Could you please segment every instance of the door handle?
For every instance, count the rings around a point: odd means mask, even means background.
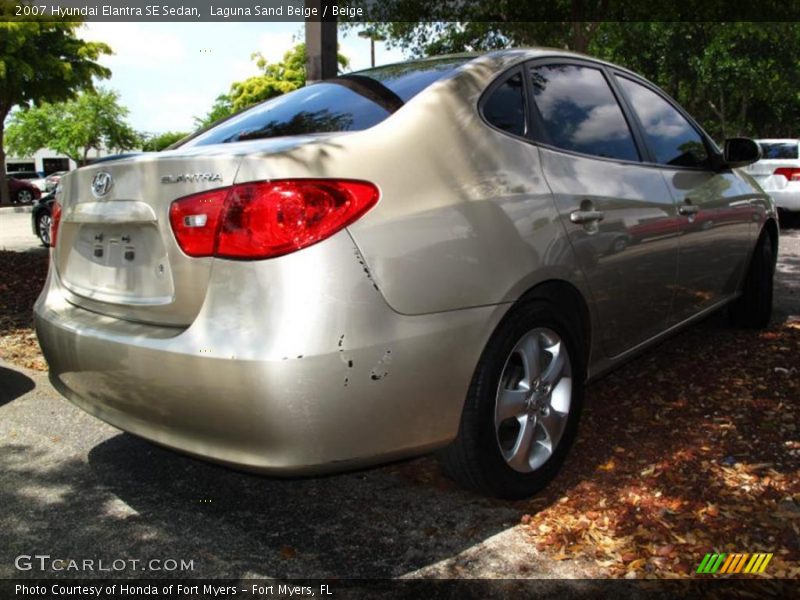
[[[593,210],[577,210],[570,213],[570,219],[572,223],[579,224],[584,224],[601,221],[604,219],[604,212]]]
[[[697,214],[700,210],[699,206],[688,204],[683,204],[678,207],[678,211],[680,215],[688,216]]]

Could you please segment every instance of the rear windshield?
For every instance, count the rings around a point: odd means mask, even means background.
[[[760,142],[762,153],[762,159],[798,159],[798,142],[786,142],[774,143]]]
[[[307,86],[257,105],[219,124],[185,143],[182,147],[187,147],[273,137],[318,133],[362,130],[376,125],[425,88],[448,75],[469,59],[458,57],[404,63],[366,70]]]

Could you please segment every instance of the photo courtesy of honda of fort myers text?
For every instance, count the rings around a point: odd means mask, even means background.
[[[792,5],[715,2],[660,6],[598,0],[424,2],[420,0],[174,2],[0,2],[0,598],[88,598],[641,597],[791,597],[800,576],[800,299],[800,192],[794,190],[800,116],[800,22]]]

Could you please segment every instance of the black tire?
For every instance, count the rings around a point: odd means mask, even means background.
[[[438,454],[445,473],[465,487],[486,495],[507,499],[525,498],[544,488],[558,472],[575,438],[583,401],[585,370],[580,350],[578,329],[546,300],[535,299],[522,302],[506,316],[492,336],[481,357],[469,389],[462,415],[459,432],[455,441]],[[567,350],[567,359],[571,366],[571,397],[563,431],[546,461],[531,472],[520,472],[510,466],[502,452],[499,429],[495,422],[495,410],[501,378],[506,372],[515,348],[529,333],[542,329],[556,333]]]
[[[771,319],[773,299],[773,284],[775,265],[775,259],[773,247],[769,234],[765,231],[761,234],[753,254],[743,285],[741,296],[730,305],[729,318],[732,325],[747,328],[765,328]]]
[[[50,234],[51,216],[49,210],[44,210],[37,216],[36,225],[37,234],[42,243],[43,246],[50,247]]]
[[[628,239],[625,237],[617,237],[614,241],[611,247],[611,253],[616,254],[621,252],[627,248],[628,244]]]
[[[781,228],[786,228],[786,229],[799,227],[800,223],[800,212],[794,211],[779,210],[779,224]]]
[[[15,197],[16,199],[16,203],[25,204],[30,204],[33,200],[33,194],[28,190],[23,189],[18,191]]]

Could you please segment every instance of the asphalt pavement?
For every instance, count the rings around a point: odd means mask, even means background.
[[[40,240],[35,235],[32,230],[31,219],[31,206],[20,206],[18,207],[0,207],[0,249],[23,252],[34,250],[42,248]]]

